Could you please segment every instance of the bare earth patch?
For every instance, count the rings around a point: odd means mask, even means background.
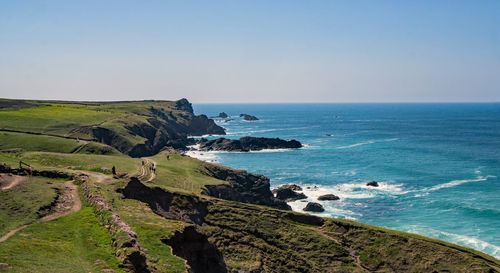
[[[14,175],[10,174],[0,174],[0,191],[5,191],[15,187],[16,186],[25,181],[26,181],[27,177],[23,176]]]

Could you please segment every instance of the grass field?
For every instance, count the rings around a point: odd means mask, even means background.
[[[91,207],[85,206],[80,211],[50,222],[35,224],[19,232],[7,241],[0,243],[0,263],[8,264],[6,272],[25,273],[43,273],[70,272],[79,273],[100,272],[104,269],[111,269],[118,273],[123,271],[119,268],[111,246],[111,238],[105,229],[98,222]]]
[[[152,183],[155,185],[174,191],[180,191],[193,194],[200,194],[202,188],[206,185],[222,184],[226,182],[207,176],[200,171],[203,163],[200,161],[187,156],[183,156],[177,153],[164,152],[150,158],[157,162],[156,178]],[[169,155],[169,159],[167,159],[167,155]]]
[[[37,213],[40,207],[47,206],[53,201],[56,196],[55,188],[62,186],[63,181],[43,178],[29,177],[26,181],[9,190],[0,192],[0,236],[6,233],[10,230],[35,221],[39,218]]]
[[[72,153],[104,154],[108,154],[116,155],[120,154],[117,150],[107,145],[95,142],[74,139],[70,139],[45,135],[37,135],[24,133],[10,132],[0,132],[0,150],[38,151],[47,152]]]
[[[72,129],[82,126],[94,125],[105,121],[108,119],[117,117],[116,113],[109,112],[100,110],[92,106],[83,106],[59,104],[53,105],[49,104],[36,107],[24,108],[17,110],[4,110],[0,111],[0,128],[31,132],[48,133],[61,135],[65,135]]]

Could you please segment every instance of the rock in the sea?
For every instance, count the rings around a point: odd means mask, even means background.
[[[303,210],[305,211],[318,212],[323,212],[324,210],[323,206],[321,204],[313,202],[309,202]]]
[[[307,197],[305,194],[301,193],[299,193],[289,188],[277,188],[275,192],[277,200],[278,199],[283,200],[289,202],[302,199],[306,199]]]
[[[289,140],[289,141],[277,138],[251,137],[243,137],[238,140],[222,138],[201,142],[199,149],[203,151],[238,151],[242,152],[255,151],[266,149],[280,149],[301,148],[302,144],[296,140]]]
[[[220,112],[222,113],[219,113],[218,117],[220,118],[224,118],[223,119],[230,117],[224,112]]]
[[[378,182],[374,181],[370,181],[372,182],[368,182],[366,185],[366,186],[377,187],[379,186]]]
[[[251,121],[260,120],[255,116],[247,114],[240,114],[240,118],[241,116],[244,120],[249,121]]]
[[[341,199],[337,196],[333,194],[324,194],[326,195],[322,195],[318,197],[318,200],[321,201],[332,201]]]
[[[276,193],[279,189],[283,189],[288,188],[295,191],[302,191],[302,189],[299,185],[293,184],[288,184],[286,185],[282,185],[279,187],[272,190],[272,191],[275,195]]]

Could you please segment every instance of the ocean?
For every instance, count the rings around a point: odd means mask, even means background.
[[[230,115],[231,121],[216,121],[227,130],[227,138],[238,138],[244,136],[275,137],[300,140],[306,147],[299,149],[252,152],[246,153],[212,152],[196,155],[204,160],[217,162],[234,168],[243,169],[268,176],[273,187],[291,182],[303,186],[318,186],[305,191],[309,201],[315,201],[320,194],[332,193],[341,197],[339,201],[320,201],[327,211],[318,215],[352,219],[360,222],[424,235],[482,251],[500,259],[500,103],[479,104],[200,104],[194,105],[196,114],[205,114],[210,117],[223,111]],[[239,118],[240,112],[257,116],[260,120],[248,122]],[[289,203],[294,210],[300,211],[307,203],[300,201]],[[366,182],[379,181],[380,188],[367,187]]]

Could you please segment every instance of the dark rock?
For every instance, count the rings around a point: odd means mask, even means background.
[[[294,184],[288,184],[286,185],[282,185],[279,187],[272,190],[272,191],[275,195],[276,193],[279,189],[283,189],[288,188],[295,191],[300,191],[304,190],[298,185]]]
[[[337,200],[341,199],[337,196],[333,194],[325,194],[327,195],[322,195],[318,197],[318,200],[321,201],[330,201]]]
[[[217,165],[207,163],[203,165],[205,174],[220,180],[226,181],[230,184],[212,185],[206,185],[203,191],[204,194],[223,199],[242,202],[269,206],[286,210],[292,210],[285,202],[274,197],[270,189],[269,179],[265,176],[252,174],[241,170],[235,170]]]
[[[225,273],[227,270],[222,253],[211,243],[209,241],[207,236],[197,230],[195,226],[188,226],[182,231],[176,231],[173,236],[167,239],[162,239],[162,242],[167,244],[172,247],[172,251],[174,255],[181,257],[185,259],[189,268],[186,272],[197,273]]]
[[[309,202],[303,210],[305,211],[316,212],[323,212],[324,210],[323,206],[321,204],[313,202]]]
[[[301,148],[302,144],[298,141],[294,140],[289,140],[289,141],[277,138],[251,137],[243,137],[238,140],[228,139],[224,138],[220,138],[204,142],[200,142],[200,150],[205,151],[238,151],[242,152],[263,150],[264,149]]]
[[[220,112],[222,113],[219,113],[218,117],[220,118],[224,118],[223,119],[230,117],[224,112]]]
[[[260,120],[255,116],[247,114],[240,114],[240,118],[241,116],[244,120],[249,121],[251,121]]]
[[[179,99],[181,100],[176,101],[176,108],[180,110],[188,112],[192,114],[194,113],[192,106],[192,104],[185,98]]]
[[[296,192],[290,188],[279,188],[275,190],[276,194],[276,198],[283,200],[288,202],[302,199],[306,199],[307,197],[305,194]]]
[[[372,182],[368,182],[366,185],[366,186],[377,187],[379,186],[378,182],[374,181],[370,181]]]

